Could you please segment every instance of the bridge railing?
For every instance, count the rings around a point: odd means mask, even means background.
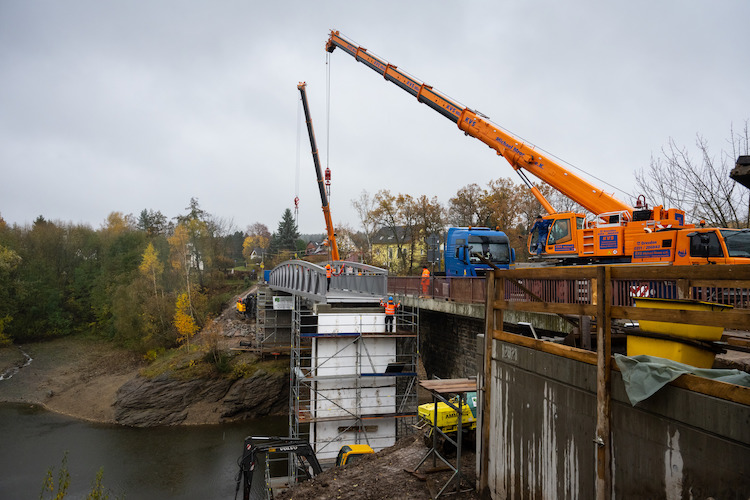
[[[431,277],[427,279],[427,284],[423,282],[421,277],[396,277],[390,276],[388,280],[388,293],[393,294],[408,295],[451,300],[456,302],[473,303],[484,303],[486,296],[486,283],[484,278],[470,277]]]
[[[388,274],[386,270],[372,266],[355,262],[345,261],[335,261],[330,263],[334,273],[331,279],[330,289],[327,285],[325,263],[316,264],[300,260],[289,260],[275,267],[270,273],[269,284],[272,288],[303,296],[316,301],[325,301],[329,293],[343,293],[356,296],[383,298],[387,293],[387,284]]]
[[[680,274],[679,270],[672,272],[663,272],[658,268],[645,267],[641,274],[630,273],[620,278],[612,279],[612,306],[632,306],[636,297],[644,297],[672,299],[679,297],[689,297],[694,299],[730,305],[737,309],[750,309],[750,289],[731,281],[719,282],[712,280],[690,280],[675,277],[675,273]],[[547,276],[530,278],[518,278],[506,288],[506,298],[512,301],[525,300],[530,297],[549,303],[567,303],[590,304],[592,295],[592,283],[574,268],[565,279]],[[429,277],[426,288],[421,277],[388,277],[388,293],[443,299],[467,303],[484,303],[486,296],[486,283],[484,277]]]

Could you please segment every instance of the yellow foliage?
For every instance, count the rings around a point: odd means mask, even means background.
[[[152,243],[149,243],[142,256],[142,261],[139,267],[140,272],[145,275],[151,277],[160,275],[163,271],[163,266],[158,257],[158,253],[155,249]]]
[[[192,314],[191,306],[189,296],[187,292],[180,294],[177,298],[174,316],[174,324],[178,334],[178,342],[189,345],[189,340],[199,329]]]

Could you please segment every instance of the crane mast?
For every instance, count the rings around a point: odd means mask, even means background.
[[[472,110],[462,106],[438,92],[431,86],[417,80],[401,71],[395,66],[368,53],[367,49],[354,45],[341,36],[339,32],[332,30],[326,45],[326,51],[331,52],[338,47],[382,76],[453,122],[465,133],[480,140],[506,159],[519,175],[535,197],[549,214],[557,213],[537,188],[529,181],[524,172],[528,172],[554,188],[592,213],[597,214],[608,212],[634,212],[632,207],[569,171],[557,163],[501,129]]]
[[[327,231],[327,235],[331,250],[331,260],[335,261],[339,261],[339,253],[332,221],[331,218],[328,198],[321,169],[317,147],[306,93],[306,82],[300,82],[297,87],[300,92],[307,126],[308,133],[311,145],[312,153],[318,184]],[[330,177],[327,172],[328,180]]]

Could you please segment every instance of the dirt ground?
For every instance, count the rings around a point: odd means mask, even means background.
[[[371,456],[367,456],[345,467],[328,469],[316,478],[299,484],[294,488],[276,496],[277,499],[309,500],[328,499],[356,499],[360,500],[399,499],[417,500],[434,498],[454,472],[437,460],[437,467],[433,467],[432,457],[428,458],[416,473],[411,473],[428,451],[420,434],[402,439],[394,446],[381,451]],[[458,493],[446,497],[472,500],[481,498],[474,489],[476,480],[475,467],[475,455],[473,451],[464,450],[461,457],[461,479]],[[446,493],[456,491],[456,480],[446,489]],[[455,452],[446,458],[454,465],[456,460]]]
[[[0,349],[0,374],[4,375],[0,383],[0,401],[27,403],[41,405],[54,412],[86,420],[108,423],[114,423],[114,402],[117,389],[127,381],[136,376],[142,363],[138,356],[129,351],[115,347],[110,343],[93,339],[63,338],[51,341],[4,348]],[[32,361],[24,366],[28,359],[27,354]]]

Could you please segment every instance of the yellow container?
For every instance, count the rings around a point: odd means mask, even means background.
[[[714,352],[689,345],[680,342],[642,337],[632,335],[628,335],[627,340],[627,356],[645,355],[654,356],[668,359],[700,368],[712,368],[715,356]]]
[[[695,346],[676,341],[649,338],[629,335],[627,339],[627,356],[633,356],[641,354],[665,358],[700,368],[712,368],[715,355],[712,351]],[[719,340],[723,332],[723,327],[655,321],[651,320],[639,320],[639,326],[643,331],[691,339],[713,341]],[[707,311],[721,311],[732,308],[733,306],[693,300],[635,297],[636,306],[659,309],[673,309]]]
[[[719,326],[709,326],[647,320],[639,320],[640,328],[645,331],[702,340],[716,341],[720,339],[724,329]],[[692,310],[699,311],[712,311],[719,312],[733,307],[728,305],[685,299],[666,299],[637,297],[634,298],[636,305],[647,308]]]

